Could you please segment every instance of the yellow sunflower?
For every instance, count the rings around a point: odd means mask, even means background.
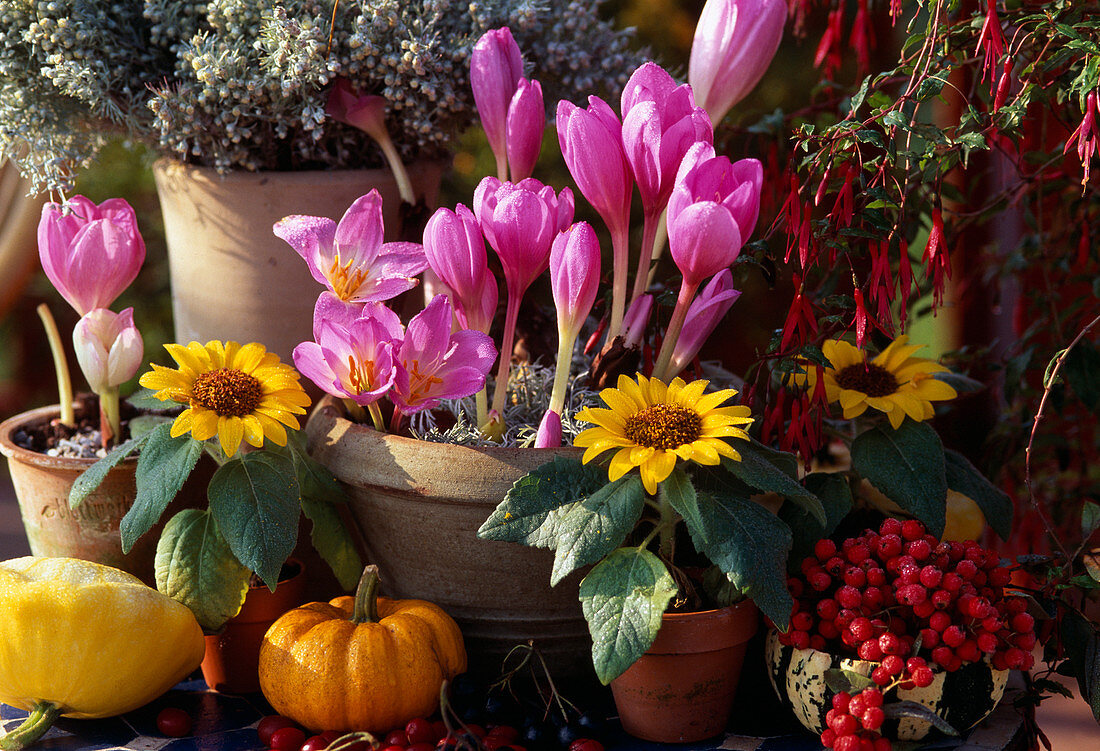
[[[204,440],[217,436],[226,455],[234,456],[243,440],[256,447],[262,447],[265,437],[279,445],[285,445],[287,437],[284,425],[298,430],[299,424],[294,415],[304,414],[310,401],[298,381],[300,374],[260,344],[250,343],[242,346],[237,343],[213,340],[204,345],[194,341],[186,346],[173,343],[164,346],[180,367],[176,369],[152,364],[153,370],[142,375],[139,382],[142,386],[154,390],[158,399],[180,402],[189,406],[176,418],[171,430],[172,438],[190,432],[196,440]]]
[[[849,419],[862,414],[870,407],[886,414],[893,428],[898,428],[907,416],[918,422],[934,417],[934,410],[931,402],[949,400],[957,396],[956,389],[932,376],[936,373],[949,372],[947,368],[931,359],[912,356],[922,345],[907,345],[908,337],[903,334],[869,362],[867,352],[843,340],[827,340],[821,348],[831,367],[824,368],[824,385],[829,402],[840,402],[844,418]],[[807,367],[807,375],[798,379],[812,387],[816,378],[816,368]]]
[[[649,379],[639,374],[636,381],[624,375],[619,376],[617,387],[604,389],[600,395],[609,408],[584,408],[576,418],[598,425],[581,432],[574,441],[575,446],[586,448],[582,461],[586,463],[609,449],[618,449],[609,466],[608,474],[611,481],[619,479],[634,467],[638,467],[646,492],[656,494],[658,485],[672,473],[678,458],[706,465],[718,465],[722,455],[740,462],[740,454],[724,439],[734,437],[747,440],[749,435],[737,425],[751,424],[750,409],[744,406],[719,406],[738,392],[729,389],[703,394],[709,381],[699,380],[687,384],[677,377],[667,385],[656,379]]]

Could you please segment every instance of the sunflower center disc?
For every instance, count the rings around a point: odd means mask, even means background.
[[[692,442],[699,438],[702,428],[702,420],[699,414],[691,409],[676,405],[662,403],[651,406],[634,414],[627,419],[625,427],[625,435],[637,445],[658,449],[671,450]]]
[[[883,367],[869,363],[846,366],[836,376],[836,381],[842,388],[857,391],[872,397],[884,397],[892,394],[897,391],[899,384],[893,373]]]
[[[262,389],[260,381],[253,376],[235,368],[221,368],[216,370],[205,372],[196,377],[192,390],[192,399],[194,403],[215,412],[220,416],[242,417],[251,413],[261,403]]]

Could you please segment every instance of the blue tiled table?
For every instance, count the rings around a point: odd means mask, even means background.
[[[256,732],[258,720],[273,712],[261,695],[235,696],[209,691],[200,678],[182,683],[146,707],[119,717],[100,720],[75,720],[62,718],[30,751],[252,751],[264,751]],[[626,751],[712,751],[718,749],[733,751],[816,751],[822,749],[816,738],[807,732],[762,737],[743,735],[731,732],[724,737],[701,743],[672,746],[641,741],[613,731],[607,741],[608,748]],[[989,719],[963,739],[944,740],[921,747],[930,751],[1013,751],[1021,747],[1021,718],[1011,705],[1011,696],[1005,700]],[[189,713],[194,721],[193,737],[167,738],[156,730],[156,717],[163,707],[177,707]],[[5,705],[0,705],[0,722],[5,732],[17,726],[27,713]],[[730,727],[738,728],[737,710]]]

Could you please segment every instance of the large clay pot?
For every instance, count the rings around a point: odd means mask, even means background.
[[[315,408],[306,426],[311,453],[342,482],[350,498],[350,510],[364,542],[367,561],[381,567],[383,591],[390,597],[424,599],[438,604],[457,621],[465,638],[471,671],[497,674],[504,656],[514,646],[533,640],[556,674],[591,675],[591,643],[577,595],[581,572],[575,572],[552,588],[549,584],[553,552],[504,542],[478,540],[476,532],[518,478],[560,455],[581,457],[581,449],[472,448],[392,436],[349,421],[329,397]]]
[[[610,684],[624,730],[637,738],[666,743],[694,742],[715,736],[724,731],[730,716],[748,643],[758,629],[758,610],[750,600],[721,609],[689,613],[667,613],[662,616],[662,625],[652,646],[641,658]]]
[[[313,279],[305,262],[289,245],[272,233],[272,225],[283,217],[295,214],[325,216],[338,221],[353,201],[376,187],[382,195],[387,240],[395,240],[399,229],[399,193],[389,170],[266,172],[234,171],[221,176],[214,170],[161,159],[153,167],[164,221],[169,263],[176,340],[182,342],[218,339],[261,343],[288,362],[296,344],[312,339],[312,315],[315,302],[323,287]],[[446,161],[410,164],[409,173],[417,195],[434,207]]]
[[[209,687],[219,692],[239,694],[260,692],[258,671],[259,651],[268,628],[283,614],[305,602],[307,578],[303,565],[295,559],[289,559],[284,567],[296,570],[293,574],[279,581],[274,592],[264,585],[250,587],[240,612],[226,623],[218,633],[205,635],[206,649],[201,667],[204,679]]]
[[[129,554],[122,551],[119,523],[132,504],[136,494],[135,473],[137,457],[129,457],[111,470],[100,486],[76,509],[69,508],[68,498],[72,484],[96,459],[57,457],[25,449],[14,442],[14,434],[33,425],[46,423],[60,416],[57,405],[33,410],[12,417],[0,424],[0,453],[7,457],[9,469],[31,551],[34,556],[57,556],[81,558],[125,570],[154,586],[154,561],[156,545],[165,520],[177,511],[185,508],[193,490],[187,485],[163,516],[162,521],[137,541]]]

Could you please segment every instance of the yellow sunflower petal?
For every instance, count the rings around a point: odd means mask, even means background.
[[[191,431],[192,427],[192,421],[193,413],[191,409],[185,409],[174,421],[170,430],[170,436],[175,438]]]
[[[895,430],[899,428],[903,422],[906,416],[904,410],[899,408],[886,412],[891,425]]]
[[[192,424],[191,433],[196,440],[207,440],[217,434],[218,428],[219,416],[215,412],[202,408],[192,410]]]
[[[266,354],[266,349],[263,345],[252,342],[244,345],[237,350],[231,360],[227,356],[227,366],[236,368],[246,373],[252,374],[259,368]]]
[[[933,378],[925,378],[914,383],[914,387],[918,395],[923,399],[934,401],[950,400],[955,398],[959,395],[953,387],[946,383]]]
[[[867,408],[867,403],[863,401],[848,407],[843,408],[842,412],[845,419],[851,419],[863,414]]]
[[[848,342],[843,340],[826,340],[822,346],[823,353],[835,370],[839,371],[848,366],[865,363],[865,354]]]
[[[218,438],[223,451],[228,456],[232,456],[236,454],[244,437],[244,426],[242,420],[238,417],[229,417],[220,419],[218,427]]]
[[[668,478],[676,464],[676,455],[667,451],[657,451],[640,466],[640,474],[646,491],[651,494],[657,494],[658,484]]]
[[[256,415],[263,427],[264,434],[267,439],[280,446],[285,446],[287,439],[286,431],[282,424],[262,414]],[[297,429],[296,425],[292,426]]]
[[[613,482],[619,479],[629,471],[636,465],[630,461],[631,448],[622,448],[615,454],[610,463],[608,469],[609,480]]]
[[[610,410],[618,414],[621,418],[625,418],[639,409],[633,401],[618,390],[613,388],[602,389],[600,393],[601,399],[607,404]]]
[[[579,447],[585,447],[590,446],[597,442],[601,441],[613,436],[614,434],[602,427],[587,428],[575,437],[573,445]]]
[[[264,440],[264,436],[263,427],[259,419],[253,415],[249,415],[241,419],[244,431],[244,440],[254,447],[262,447]]]
[[[651,405],[645,399],[638,383],[625,375],[620,375],[617,382],[617,387],[621,394],[633,402],[636,410],[643,409]],[[640,379],[644,377],[639,376]]]
[[[694,452],[693,460],[698,463],[706,465],[716,465],[720,463],[720,456],[718,451],[712,443],[707,441],[697,440],[692,445]]]
[[[184,346],[173,343],[165,344],[165,349],[180,367],[181,371],[193,377],[197,374],[203,372],[208,369],[208,360],[205,356],[205,351],[199,346],[198,351],[190,346]]]
[[[869,401],[867,395],[862,392],[849,389],[842,389],[839,394],[839,401],[843,409],[847,410],[854,407],[859,404],[865,403]]]
[[[668,388],[661,380],[654,378],[649,380],[648,385],[648,399],[650,404],[660,404],[670,402],[667,396]]]
[[[685,407],[695,409],[701,413],[707,410],[705,407],[701,408],[698,404],[704,393],[709,382],[705,380],[698,380],[690,383],[679,389],[678,398],[675,403]]]
[[[630,448],[630,453],[629,458],[632,464],[639,465],[646,461],[657,451],[655,448],[647,446],[639,446],[635,445]]]
[[[595,424],[613,432],[621,434],[625,431],[625,420],[620,413],[607,409],[595,407],[589,407],[584,410],[584,421]]]
[[[736,390],[730,389],[724,389],[701,396],[692,407],[700,414],[704,414],[718,407],[723,403],[737,394]]]

